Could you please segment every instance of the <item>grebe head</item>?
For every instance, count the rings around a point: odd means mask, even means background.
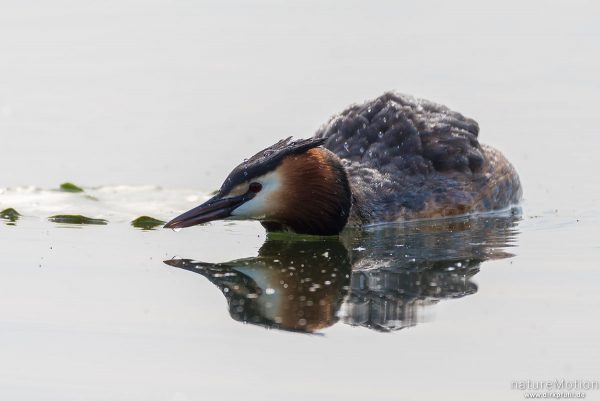
[[[320,146],[324,139],[308,139],[292,141],[288,138],[263,150],[233,169],[216,195],[201,205],[175,218],[165,225],[165,228],[182,228],[221,219],[240,219],[259,220],[268,231],[290,231],[302,234],[325,235],[334,235],[339,233],[347,223],[351,205],[351,192],[345,170],[337,156]]]

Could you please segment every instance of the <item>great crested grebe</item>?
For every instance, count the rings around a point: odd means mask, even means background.
[[[340,233],[346,225],[358,226],[378,223],[453,216],[504,209],[518,203],[523,192],[516,170],[500,152],[478,142],[479,127],[476,122],[444,106],[410,96],[389,92],[371,101],[349,107],[320,128],[313,138],[297,140],[284,139],[254,155],[233,169],[216,195],[201,205],[171,220],[164,228],[182,228],[220,219],[256,219],[269,231],[290,231],[302,234],[333,235]]]

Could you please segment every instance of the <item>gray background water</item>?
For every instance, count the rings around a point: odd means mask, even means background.
[[[257,150],[289,135],[307,137],[333,114],[349,105],[392,89],[441,102],[479,121],[482,141],[502,149],[519,170],[525,189],[525,213],[512,259],[485,262],[475,280],[481,289],[475,295],[434,305],[432,321],[386,335],[339,324],[324,331],[324,337],[300,335],[242,325],[229,318],[222,295],[205,279],[166,267],[161,261],[177,255],[219,262],[255,255],[265,236],[258,224],[219,224],[176,233],[168,231],[139,232],[123,224],[77,229],[58,228],[33,213],[13,227],[0,225],[2,263],[0,293],[0,399],[170,400],[287,398],[292,399],[522,399],[522,393],[509,389],[512,379],[599,378],[598,278],[600,194],[597,175],[600,90],[600,7],[593,1],[324,2],[70,1],[0,1],[0,188],[28,185],[50,188],[68,179],[85,186],[151,184],[174,190],[195,189],[200,195],[215,188],[234,165]],[[589,392],[587,399],[600,399],[600,392]]]

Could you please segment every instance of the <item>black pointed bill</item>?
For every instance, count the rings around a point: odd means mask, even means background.
[[[254,197],[255,193],[248,193],[238,196],[223,198],[217,195],[201,205],[194,208],[176,217],[167,223],[163,228],[170,228],[175,229],[188,227],[212,221],[226,218],[230,216],[232,211],[241,205]]]

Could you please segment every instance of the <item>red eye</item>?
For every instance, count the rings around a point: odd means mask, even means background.
[[[254,182],[249,185],[249,192],[257,193],[261,191],[262,187],[262,185],[261,184],[257,182]]]

